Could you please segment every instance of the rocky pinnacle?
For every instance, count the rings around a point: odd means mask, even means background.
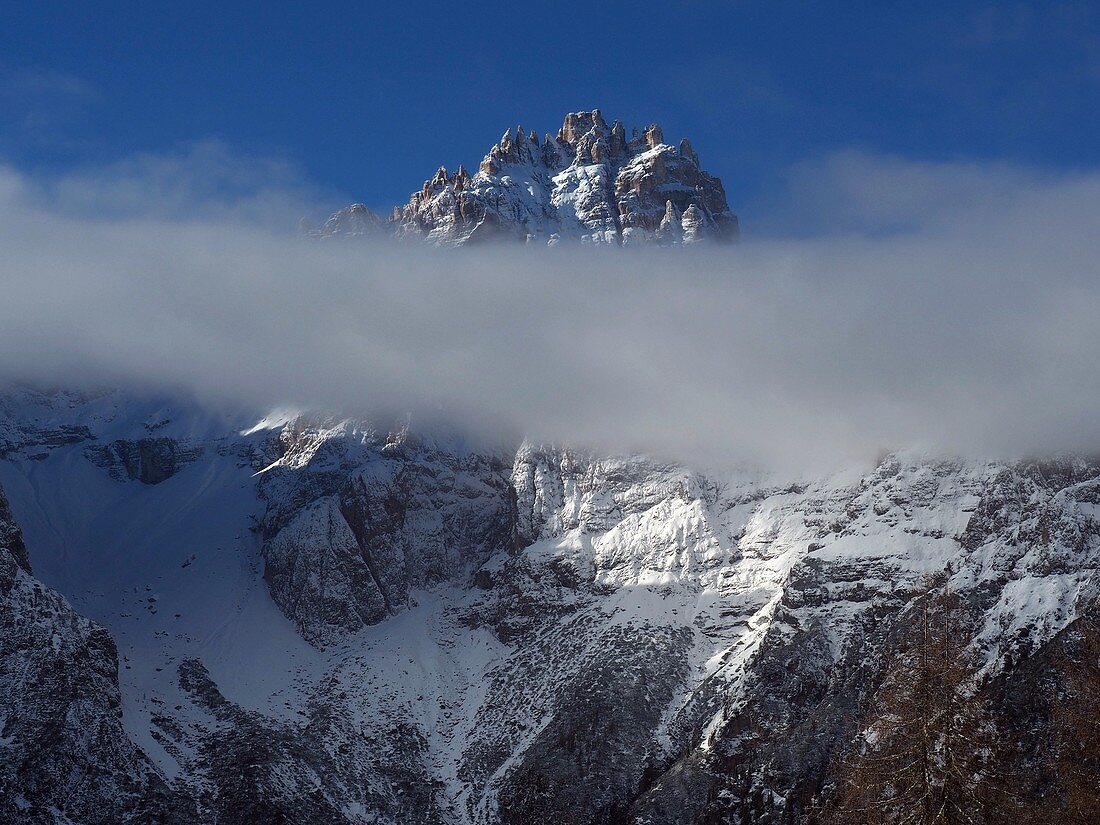
[[[633,130],[629,138],[621,120],[608,124],[599,110],[569,113],[555,136],[526,132],[522,126],[506,131],[471,175],[462,165],[453,172],[442,166],[385,221],[359,203],[337,212],[309,235],[319,238],[365,236],[415,239],[442,246],[456,246],[490,240],[508,240],[552,245],[562,241],[616,245],[658,244],[665,245],[732,241],[738,237],[738,220],[730,211],[721,180],[701,169],[698,155],[686,137],[675,146],[666,142],[661,126],[654,124]]]

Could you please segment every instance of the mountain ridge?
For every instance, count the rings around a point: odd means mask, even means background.
[[[27,392],[0,405],[0,480],[10,499],[0,536],[9,546],[5,571],[23,584],[0,593],[10,624],[1,627],[0,698],[6,714],[0,776],[21,777],[36,743],[18,676],[35,654],[16,642],[21,627],[34,626],[36,639],[69,639],[52,656],[105,735],[106,750],[45,750],[33,763],[38,778],[0,822],[97,822],[90,810],[202,822],[429,823],[444,825],[766,822],[804,822],[830,781],[831,760],[861,737],[860,705],[888,663],[910,610],[934,587],[957,593],[975,621],[974,649],[989,678],[1012,678],[1021,694],[1052,689],[1021,664],[1046,653],[1096,604],[1100,558],[1100,466],[1084,460],[1006,463],[955,460],[916,453],[886,455],[874,468],[819,478],[784,478],[745,472],[716,475],[642,456],[614,456],[528,441],[498,452],[472,452],[431,434],[315,414],[218,423],[171,401]],[[16,560],[26,554],[37,574],[74,605],[42,612],[18,594],[38,585]],[[100,789],[63,802],[73,772],[118,777]],[[1021,726],[1042,730],[1041,711],[1026,705]],[[96,641],[95,667],[81,670],[88,632]]]
[[[662,128],[654,123],[628,137],[621,120],[608,125],[599,109],[568,113],[556,135],[527,133],[522,126],[508,130],[488,152],[472,175],[462,164],[453,173],[441,166],[406,203],[384,219],[359,202],[334,213],[318,228],[305,230],[313,238],[367,237],[418,240],[443,247],[501,240],[553,244],[565,241],[613,245],[673,245],[735,241],[739,234],[738,218],[730,212],[722,181],[701,169],[698,156],[687,137],[676,146],[665,143]]]

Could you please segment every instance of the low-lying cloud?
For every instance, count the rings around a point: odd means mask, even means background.
[[[441,414],[485,435],[506,432],[615,450],[643,449],[695,461],[834,462],[906,446],[995,456],[1064,450],[1100,452],[1100,184],[1097,172],[1057,175],[1007,167],[923,164],[844,154],[797,170],[784,214],[800,216],[798,237],[754,239],[753,214],[742,214],[747,239],[731,248],[634,250],[496,248],[455,250],[301,240],[285,218],[297,194],[264,184],[229,196],[146,159],[157,174],[143,176],[141,163],[42,184],[11,169],[0,170],[0,378],[76,385],[108,384],[190,392],[208,400],[265,408],[291,403],[384,417],[406,411]],[[174,194],[170,208],[157,208],[165,190]]]

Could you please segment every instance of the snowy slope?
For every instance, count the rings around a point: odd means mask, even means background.
[[[43,586],[31,573],[19,529],[12,519],[6,498],[0,490],[0,823],[119,822],[138,814],[173,823],[184,810],[177,808],[162,776],[125,733],[121,717],[117,650],[107,630],[77,614],[61,595]]]
[[[511,451],[472,452],[444,436],[378,429],[356,419],[283,413],[258,423],[159,400],[22,391],[0,403],[5,450],[0,475],[36,575],[109,633],[118,647],[122,725],[138,759],[173,800],[202,821],[399,822],[480,823],[546,821],[694,822],[736,802],[747,728],[773,731],[754,745],[756,792],[767,785],[777,814],[794,813],[823,771],[830,746],[850,735],[859,691],[886,653],[901,611],[940,573],[974,611],[989,673],[1040,649],[1096,598],[1100,556],[1100,467],[1079,460],[1013,465],[955,462],[917,454],[888,456],[879,466],[817,479],[780,479],[746,471],[716,477],[640,456],[616,458],[528,442]]]

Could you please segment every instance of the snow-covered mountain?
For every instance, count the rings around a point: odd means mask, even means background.
[[[1033,671],[1020,666],[1056,646],[1097,596],[1100,562],[1100,466],[1079,459],[1013,464],[962,462],[915,454],[889,454],[877,466],[821,478],[778,478],[748,471],[704,474],[641,456],[616,457],[534,443],[472,449],[455,436],[320,414],[278,413],[258,422],[208,414],[171,400],[10,390],[0,407],[0,673],[0,822],[600,823],[803,822],[838,749],[859,735],[859,706],[877,681],[911,605],[933,585],[959,593],[976,620],[975,646],[988,675],[1022,694],[1040,689]]]
[[[655,124],[629,135],[620,120],[609,126],[599,110],[568,114],[556,136],[527,132],[521,127],[505,132],[499,143],[491,148],[473,175],[460,165],[453,173],[442,167],[384,222],[363,204],[355,204],[335,213],[311,235],[320,238],[360,236],[414,238],[445,246],[504,239],[553,244],[563,240],[612,245],[654,243],[664,245],[688,244],[706,240],[729,241],[738,237],[738,219],[730,212],[722,182],[701,169],[697,154],[686,137],[676,146],[665,143],[661,127]]]

